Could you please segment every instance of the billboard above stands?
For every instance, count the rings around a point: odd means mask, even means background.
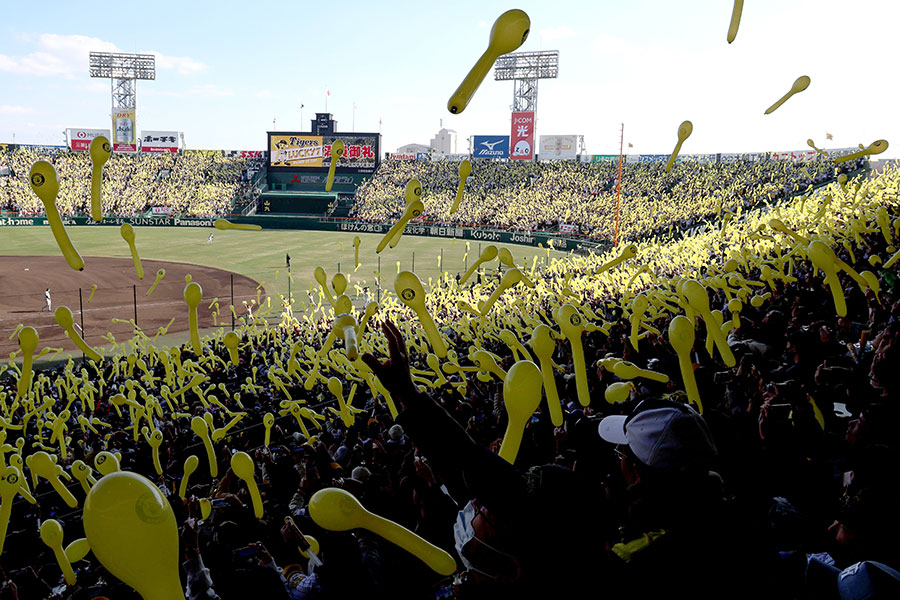
[[[538,152],[538,158],[541,160],[575,160],[577,155],[577,136],[573,135],[550,135],[546,136],[540,136],[540,140]]]
[[[513,112],[511,117],[510,158],[516,160],[533,160],[534,156],[534,112]]]
[[[226,157],[247,158],[264,158],[267,152],[263,150],[224,150],[222,154]]]
[[[816,158],[817,152],[814,150],[800,150],[796,151],[771,152],[771,157],[775,160],[779,160],[799,162],[808,162],[812,161]]]
[[[473,136],[472,153],[472,158],[487,158],[504,159],[509,158],[509,136],[504,136],[496,135],[494,136],[480,135]]]
[[[95,137],[104,136],[110,139],[110,130],[98,129],[68,128],[66,132],[69,148],[74,151],[88,151],[91,142]]]
[[[591,163],[606,162],[618,162],[620,156],[616,154],[602,154],[600,155],[587,155],[587,157]]]
[[[268,146],[270,154],[270,168],[297,169],[295,168],[328,169],[331,164],[331,148],[334,141],[341,140],[345,146],[345,151],[336,168],[336,172],[372,174],[378,165],[380,134],[360,133],[339,133],[329,136],[319,136],[302,133],[268,133]]]
[[[137,152],[137,146],[136,113],[135,109],[130,109],[114,108],[112,114],[112,119],[114,138],[111,140],[114,152],[125,152],[132,153]]]
[[[390,153],[389,158],[393,160],[416,160],[416,153]]]
[[[174,153],[178,152],[181,133],[174,131],[145,131],[141,131],[141,148],[142,152],[157,153]]]
[[[455,153],[457,154],[435,154],[431,156],[431,160],[436,161],[451,161],[460,162],[466,160],[471,157],[467,154]]]

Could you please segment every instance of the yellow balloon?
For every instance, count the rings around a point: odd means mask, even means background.
[[[71,471],[74,478],[80,483],[85,494],[89,492],[92,485],[96,484],[96,480],[93,476],[91,468],[87,464],[80,460],[75,460],[71,466]]]
[[[505,273],[499,285],[484,304],[481,308],[481,315],[485,317],[503,292],[513,287],[522,281],[523,277],[522,273],[516,268],[512,268]]]
[[[212,506],[210,500],[207,498],[201,498],[199,502],[201,511],[201,520],[207,520],[212,512]]]
[[[680,370],[689,401],[697,406],[699,413],[703,412],[690,355],[695,339],[694,325],[687,317],[680,315],[673,318],[670,322],[668,330],[670,344],[675,351],[678,357]]]
[[[675,147],[665,167],[665,172],[670,172],[679,153],[683,143],[692,133],[693,127],[692,122],[686,120],[680,125],[677,133],[678,139]]]
[[[255,518],[260,519],[263,517],[263,506],[260,494],[254,478],[255,467],[252,458],[246,453],[241,451],[234,454],[231,459],[231,467],[234,473],[247,484],[251,496]]]
[[[83,514],[84,531],[93,553],[106,569],[138,592],[144,600],[184,600],[179,574],[178,532],[174,514],[165,496],[152,482],[137,474],[129,472],[116,472],[102,478],[91,490],[86,499]]]
[[[94,457],[94,466],[102,476],[106,476],[112,473],[120,471],[120,466],[119,457],[115,454],[105,451],[101,451]]]
[[[585,357],[581,340],[581,336],[585,329],[584,324],[584,319],[576,307],[571,304],[565,304],[557,309],[554,313],[554,318],[562,333],[570,342],[573,358],[573,365],[579,402],[583,406],[588,406],[590,402],[586,371]]]
[[[25,396],[31,387],[33,376],[33,355],[39,343],[39,336],[36,330],[31,326],[20,328],[18,335],[18,343],[22,354],[23,362],[19,379],[17,385],[17,399]]]
[[[834,163],[838,164],[859,158],[864,156],[881,154],[890,146],[886,140],[877,140],[868,146],[857,152],[843,156],[834,159]]]
[[[166,273],[165,269],[159,269],[156,274],[156,278],[154,282],[148,290],[144,296],[149,296],[155,289],[161,280],[165,277]]]
[[[621,254],[617,257],[601,266],[594,274],[598,275],[616,266],[637,255],[637,248],[633,243],[624,248]]]
[[[326,179],[325,192],[331,192],[333,185],[334,177],[337,164],[339,159],[343,157],[345,146],[344,142],[340,140],[336,140],[332,143],[331,150],[331,156],[330,165]]]
[[[703,318],[707,328],[715,343],[724,362],[727,366],[732,367],[736,365],[736,361],[733,353],[727,343],[726,336],[722,334],[721,330],[714,320],[710,310],[708,297],[706,289],[698,282],[694,280],[686,280],[682,287],[682,292],[690,307]]]
[[[766,110],[764,114],[770,114],[776,110],[792,96],[807,89],[811,81],[809,77],[804,75],[797,79],[792,86],[791,90]]]
[[[47,219],[56,242],[70,267],[79,271],[84,270],[84,261],[73,245],[67,233],[56,205],[56,200],[59,190],[59,184],[56,171],[52,164],[43,160],[35,163],[32,167],[29,175],[29,179],[32,189],[42,202],[44,206]]]
[[[487,48],[463,80],[448,102],[448,110],[453,114],[458,114],[464,111],[478,88],[498,57],[514,51],[524,43],[530,30],[530,19],[524,11],[517,9],[512,9],[501,14],[495,22],[490,33],[489,44]]]
[[[319,284],[328,300],[330,305],[334,305],[335,300],[328,289],[327,282],[327,277],[325,271],[322,267],[317,267],[314,271],[314,277]]]
[[[68,477],[64,470],[57,463],[57,458],[43,451],[39,451],[27,457],[26,464],[31,471],[33,480],[36,481],[37,477],[46,479],[63,500],[70,508],[74,508],[78,506],[77,500],[59,479],[60,475]]]
[[[415,311],[421,324],[425,331],[433,351],[440,358],[445,358],[447,354],[447,348],[434,323],[425,305],[425,292],[420,280],[415,273],[408,271],[402,271],[396,278],[394,286],[397,295],[404,304]]]
[[[365,529],[374,533],[412,554],[421,560],[431,569],[444,576],[448,576],[456,571],[456,563],[451,555],[398,524],[368,512],[353,495],[339,488],[325,488],[315,493],[309,501],[309,515],[319,526],[332,531],[346,531],[352,529]]]
[[[184,461],[183,474],[179,487],[179,496],[183,501],[185,498],[189,480],[189,478],[194,471],[199,467],[199,458],[195,455],[191,455]]]
[[[126,223],[121,226],[120,231],[122,237],[129,246],[138,279],[142,280],[144,276],[142,264],[135,245],[135,234],[132,225]]]
[[[232,223],[225,219],[217,219],[214,223],[215,228],[225,231],[230,229],[239,230],[258,231],[262,229],[261,225]]]
[[[63,537],[63,532],[61,524],[56,519],[47,519],[42,524],[40,528],[40,537],[43,543],[53,551],[54,555],[68,585],[74,586],[76,582],[76,577],[71,565],[62,547]]]
[[[727,37],[728,44],[731,44],[735,39],[739,28],[744,0],[734,0],[734,6]]]
[[[21,493],[22,485],[22,475],[14,466],[8,466],[2,471],[3,477],[0,477],[0,499],[2,499],[2,505],[0,505],[0,553],[2,553],[14,498],[17,494]]]
[[[455,200],[450,210],[450,214],[454,214],[457,211],[462,199],[463,194],[465,187],[466,180],[471,173],[472,169],[471,162],[468,160],[464,160],[460,162],[458,170],[459,177],[460,179]]]
[[[834,253],[827,245],[817,240],[810,243],[807,249],[807,253],[810,260],[817,269],[822,270],[825,275],[825,282],[831,290],[836,311],[839,316],[846,316],[847,312],[846,301],[843,290],[838,279]]]
[[[508,425],[498,455],[514,465],[526,424],[538,407],[542,396],[542,376],[539,368],[532,362],[525,359],[514,364],[509,370],[503,383],[503,398],[508,417]]]
[[[355,236],[353,241],[354,251],[354,264],[358,269],[359,263],[359,249],[361,241],[360,236]]]
[[[560,427],[563,423],[563,416],[553,372],[552,357],[556,345],[551,336],[551,328],[543,323],[533,329],[529,344],[539,360],[544,389],[546,394],[549,412],[553,426]]]
[[[270,441],[270,437],[271,429],[274,424],[274,417],[271,413],[267,413],[263,418],[263,422],[265,431],[264,445],[268,448]]]
[[[493,245],[489,245],[482,251],[481,255],[465,273],[461,278],[459,282],[460,285],[464,284],[468,279],[477,269],[482,264],[494,260],[499,254],[497,247]]]
[[[424,205],[421,200],[417,200],[407,206],[402,216],[391,228],[384,236],[376,248],[376,253],[380,253],[390,243],[392,248],[397,245],[404,229],[410,220],[418,217],[424,213]]]
[[[191,419],[191,428],[194,434],[198,436],[204,444],[209,462],[210,476],[214,478],[218,476],[218,467],[215,453],[209,433],[209,427],[206,421],[202,417],[196,416]]]
[[[615,362],[612,366],[612,372],[621,379],[628,380],[638,378],[644,378],[659,382],[666,383],[669,381],[669,377],[664,374],[639,368],[634,364],[625,360]]]
[[[634,383],[630,381],[624,382],[616,382],[608,386],[605,391],[604,394],[605,399],[608,403],[613,404],[625,402],[634,388]]]
[[[87,345],[83,338],[77,331],[74,326],[74,318],[70,309],[65,306],[61,306],[56,309],[54,314],[56,322],[67,332],[70,338],[83,353],[89,358],[97,362],[102,360],[101,355]]]
[[[186,285],[183,294],[184,299],[189,308],[189,326],[191,343],[194,352],[197,357],[202,356],[202,347],[200,341],[198,326],[198,316],[197,309],[203,298],[203,292],[201,286],[195,282],[191,282]]]
[[[95,222],[102,222],[101,194],[102,172],[104,164],[107,162],[111,155],[111,147],[108,139],[104,136],[97,136],[91,142],[89,148],[89,153],[92,166],[91,209],[91,216]]]
[[[336,273],[332,279],[332,287],[334,290],[337,297],[343,295],[347,287],[348,283],[347,277],[342,273]]]
[[[229,352],[229,356],[234,366],[239,366],[238,348],[240,340],[238,334],[232,331],[227,333],[223,338],[223,342]]]

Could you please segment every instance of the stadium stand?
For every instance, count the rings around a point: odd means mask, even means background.
[[[509,289],[484,318],[469,313],[495,290],[500,280],[489,275],[463,285],[446,275],[429,290],[428,306],[451,349],[445,362],[479,371],[436,373],[426,360],[430,349],[413,313],[392,296],[385,297],[359,344],[387,363],[366,356],[383,389],[337,347],[322,351],[335,311],[306,305],[274,327],[258,315],[238,331],[243,341],[235,367],[220,335],[209,338],[202,358],[186,346],[175,351],[182,368],[174,369],[147,342],[132,347],[148,370],[121,354],[82,368],[71,362],[36,375],[34,393],[72,410],[65,470],[77,459],[92,465],[99,451],[121,452],[121,467],[149,476],[168,495],[180,527],[182,575],[190,598],[545,598],[553,595],[658,598],[677,592],[696,598],[827,598],[840,570],[867,559],[873,584],[888,587],[893,576],[879,565],[900,565],[896,475],[900,334],[900,291],[893,259],[898,247],[900,168],[844,182],[771,206],[763,202],[807,189],[792,164],[739,164],[685,166],[664,177],[654,165],[630,167],[627,187],[626,238],[665,227],[669,221],[711,220],[711,226],[673,240],[636,241],[634,258],[608,271],[601,268],[623,251],[555,260],[527,273],[536,286]],[[610,168],[557,164],[479,167],[460,216],[468,222],[529,228],[575,222],[593,235],[609,235]],[[40,541],[34,523],[50,516],[63,522],[66,541],[81,537],[80,512],[69,509],[44,482],[33,489],[39,504],[14,503],[4,558],[8,598],[126,598],[133,592],[108,574],[91,555],[76,563],[79,584],[64,588],[53,554]],[[578,373],[575,350],[562,336],[552,342],[563,421],[556,427],[544,402],[526,425],[513,465],[498,457],[508,423],[498,374],[473,361],[472,346],[492,352],[502,370],[510,370],[532,330],[542,323],[556,327],[553,309],[569,303],[591,326],[582,338],[587,370]],[[340,487],[356,496],[368,510],[401,524],[454,555],[461,571],[444,579],[396,546],[362,530],[339,533],[323,530],[310,517],[309,500],[325,487]],[[448,165],[388,162],[360,195],[357,218],[396,218],[403,184],[416,175],[426,186],[426,209],[439,216],[455,183]],[[176,492],[187,456],[205,456],[188,417],[207,414],[221,427],[238,411],[245,419],[214,446],[221,478],[210,478],[202,458],[183,502]],[[619,415],[668,431],[651,450],[635,428],[616,447],[599,436],[600,417]],[[227,466],[236,449],[252,454],[266,515],[255,520],[247,488]],[[697,316],[695,348],[684,367],[665,334],[674,314]],[[621,359],[669,377],[667,382],[638,378],[621,402],[609,403],[605,394],[626,382],[608,359]],[[120,160],[124,210],[147,206],[130,186],[159,172]],[[163,431],[162,476],[154,471],[150,447],[137,431],[141,422]],[[283,521],[286,516],[319,542],[322,565],[313,567],[298,553],[299,531]],[[343,413],[326,382],[332,375],[355,385],[354,414]],[[818,272],[810,240],[830,248],[844,265],[838,273]],[[187,392],[174,408],[159,400],[197,373],[209,378],[199,393]],[[109,402],[120,392],[153,409],[136,422]],[[704,314],[686,300],[686,280],[699,282],[714,313]],[[686,372],[696,379],[703,416],[683,404]],[[201,161],[172,180],[173,185],[206,168],[221,175],[232,166]],[[736,357],[727,366],[708,327],[718,327]],[[221,211],[220,199],[207,191],[190,210]],[[295,418],[286,407],[298,400],[325,419]],[[9,372],[0,381],[7,402],[16,396],[17,375]],[[270,444],[264,445],[263,414],[277,415]],[[9,428],[2,454],[15,453],[20,432]],[[834,166],[808,167],[819,184],[831,178]],[[31,453],[50,443],[46,434],[29,440]],[[579,402],[580,377],[587,376],[588,403]],[[200,499],[212,499],[211,514],[203,519]],[[75,425],[77,417],[97,418],[91,427]],[[719,208],[736,213],[728,220],[715,220]],[[394,419],[384,390],[389,391],[399,413]],[[70,199],[71,211],[85,208],[81,200]],[[845,579],[865,576],[855,568]],[[54,414],[35,415],[47,424]]]

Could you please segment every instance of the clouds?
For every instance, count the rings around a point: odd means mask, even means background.
[[[75,79],[88,75],[88,59],[90,51],[101,52],[122,52],[114,43],[90,36],[44,33],[37,36],[25,35],[19,36],[22,47],[30,46],[32,51],[19,55],[10,55],[0,54],[0,71],[23,75],[43,77],[62,77],[68,79]],[[171,70],[180,75],[193,75],[208,69],[208,65],[188,56],[170,56],[154,51],[148,51],[156,56],[156,66],[158,70]]]
[[[0,115],[9,116],[16,116],[28,114],[33,113],[35,110],[29,107],[12,105],[0,105]]]

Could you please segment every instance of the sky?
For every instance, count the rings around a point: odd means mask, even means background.
[[[372,1],[312,2],[153,1],[139,2],[45,1],[38,12],[33,3],[3,1],[0,25],[0,142],[62,144],[66,127],[109,128],[110,83],[87,75],[90,50],[156,53],[157,80],[138,82],[137,129],[182,131],[188,148],[253,150],[265,148],[267,130],[306,131],[316,112],[331,111],[341,131],[382,132],[382,152],[410,143],[427,144],[442,126],[458,132],[458,152],[467,152],[471,134],[509,134],[513,84],[487,77],[463,114],[449,114],[446,101],[487,46],[492,22],[505,10],[518,7],[530,15],[532,31],[520,51],[560,50],[559,78],[539,82],[536,135],[583,135],[587,153],[617,154],[622,123],[627,153],[670,154],[682,120],[693,121],[693,135],[683,144],[682,153],[755,152],[805,149],[809,137],[820,147],[850,147],[886,138],[892,145],[880,158],[900,158],[900,124],[896,107],[900,92],[900,38],[894,29],[900,21],[900,3],[884,0],[747,0],[735,43],[725,41],[733,7],[732,0],[669,0],[501,2],[461,0],[453,3]],[[811,77],[811,85],[769,116],[762,113],[802,75]]]

